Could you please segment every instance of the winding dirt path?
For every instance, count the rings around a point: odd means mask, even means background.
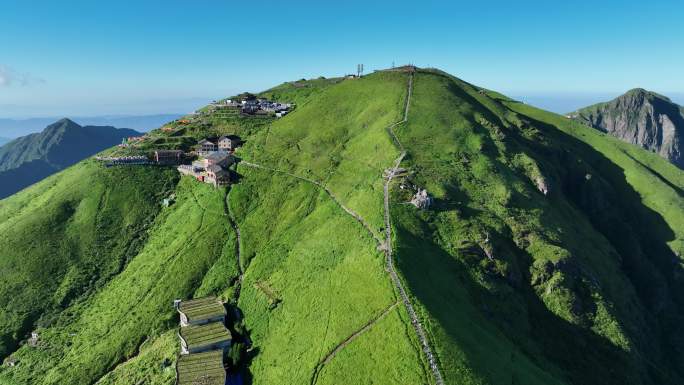
[[[398,301],[386,308],[386,309],[376,317],[372,319],[361,328],[352,334],[340,343],[323,358],[316,367],[312,376],[311,384],[314,385],[317,383],[318,377],[324,366],[328,364],[335,356],[338,353],[358,337],[369,330],[378,322],[387,316],[400,302]]]

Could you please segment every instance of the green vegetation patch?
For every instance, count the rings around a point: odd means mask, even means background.
[[[243,176],[241,183],[232,187],[231,202],[242,232],[243,256],[246,269],[238,305],[245,315],[245,322],[256,351],[249,368],[255,384],[290,383],[304,384],[310,382],[321,360],[338,345],[381,313],[396,301],[390,281],[384,269],[383,255],[377,249],[376,243],[364,228],[317,187],[294,178],[261,170],[239,166],[238,170]],[[405,357],[404,364],[420,374],[423,362],[415,359],[418,349],[405,335],[406,340],[394,342]],[[275,308],[263,290],[265,286],[281,300]],[[339,383],[353,383],[356,376],[349,371],[338,378]],[[384,350],[377,353],[378,358],[390,362],[397,359]],[[375,379],[379,383],[386,383],[387,378],[382,373]]]
[[[387,316],[379,320],[365,333],[355,339],[322,367],[316,383],[320,385],[331,385],[340,383],[340,379],[345,379],[344,383],[351,383],[361,385],[378,383],[377,379],[382,379],[382,384],[390,385],[417,384],[432,383],[431,373],[426,373],[422,367],[414,363],[422,361],[422,352],[418,351],[411,343],[416,343],[414,330],[410,327],[410,321],[403,305],[399,304],[391,310]]]
[[[139,348],[139,352],[122,363],[118,365],[111,371],[97,381],[96,385],[123,385],[138,384],[161,385],[169,385],[174,384],[176,377],[176,371],[175,364],[178,351],[178,339],[174,330],[170,330],[160,335],[147,339]]]
[[[188,179],[181,180],[175,190],[176,203],[162,210],[151,227],[145,244],[120,273],[103,286],[90,299],[71,306],[61,313],[51,326],[41,330],[41,348],[21,347],[15,354],[24,364],[14,368],[0,369],[0,379],[6,378],[21,384],[90,384],[133,355],[144,340],[175,327],[179,317],[173,306],[173,299],[192,297],[206,275],[217,264],[234,257],[234,238],[224,212],[225,191]],[[216,287],[214,295],[229,286],[234,277],[226,276],[222,287]]]
[[[18,366],[0,368],[0,383],[13,385],[173,383],[178,313],[173,308],[173,299],[212,296],[231,305],[228,324],[234,340],[225,363],[233,368],[246,369],[245,380],[255,384],[433,383],[432,375],[403,305],[398,300],[376,240],[384,233],[382,173],[399,155],[385,128],[402,118],[408,73],[383,72],[352,80],[317,80],[288,83],[263,93],[276,100],[297,102],[297,109],[281,119],[248,117],[240,114],[197,114],[152,132],[136,151],[148,151],[155,147],[188,148],[199,139],[234,133],[246,141],[237,156],[287,173],[237,165],[238,180],[229,193],[178,175],[171,167],[103,167],[88,160],[0,203],[0,272],[0,355],[17,358]],[[684,174],[658,157],[587,128],[473,86],[438,71],[418,71],[408,122],[395,128],[408,153],[391,188],[391,216],[396,264],[447,384],[680,384],[684,382],[684,290],[682,264]],[[191,355],[180,357],[177,368],[226,379],[218,358],[194,363]],[[428,210],[418,210],[409,203],[417,187],[426,188],[434,202]],[[37,344],[20,344],[33,329],[40,333]],[[232,212],[240,232],[240,246],[228,214]],[[370,233],[345,207],[359,214],[371,229]],[[163,208],[160,201],[175,193],[175,203]],[[331,194],[319,186],[286,173],[321,182]]]
[[[262,130],[242,148],[238,150],[238,155],[249,161],[257,162],[321,182],[329,188],[341,202],[362,216],[379,235],[384,224],[382,209],[383,190],[381,175],[398,155],[386,131],[387,126],[401,119],[406,95],[408,78],[405,74],[384,72],[375,74],[359,79],[344,81],[323,90],[305,104],[283,118],[274,122],[268,130]]]
[[[33,329],[50,327],[67,307],[92,295],[124,269],[146,243],[149,229],[161,208],[160,202],[175,188],[177,180],[176,172],[168,169],[146,167],[122,168],[105,168],[93,161],[86,161],[48,178],[20,193],[0,202],[0,247],[4,250],[0,262],[2,277],[0,281],[0,357],[7,356]]]

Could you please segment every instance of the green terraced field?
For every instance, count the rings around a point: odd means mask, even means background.
[[[226,380],[226,372],[223,366],[223,353],[220,351],[215,351],[211,352],[201,353],[180,356],[177,362],[177,368],[178,374],[177,385],[192,385],[196,384],[209,385],[224,385]]]
[[[231,340],[231,334],[221,322],[212,322],[204,325],[191,325],[180,328],[179,335],[185,342],[188,349],[191,350],[226,342]]]
[[[214,296],[207,297],[191,300],[181,301],[178,308],[178,311],[186,315],[188,322],[198,321],[217,318],[218,317],[226,317],[226,311],[222,303]]]

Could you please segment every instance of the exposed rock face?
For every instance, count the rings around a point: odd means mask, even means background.
[[[411,201],[411,203],[415,206],[420,209],[425,209],[429,208],[432,203],[432,199],[429,195],[426,189],[419,189]]]
[[[642,89],[633,89],[611,101],[590,106],[569,114],[571,118],[617,137],[627,142],[638,145],[653,152],[657,153],[679,167],[684,169],[684,108],[674,103],[667,97]]]
[[[550,188],[549,189],[549,184],[546,180],[546,179],[541,176],[540,176],[535,179],[535,183],[538,189],[542,194],[547,195],[548,195]]]

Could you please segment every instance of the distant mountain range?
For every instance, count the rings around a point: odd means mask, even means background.
[[[667,97],[638,87],[608,102],[596,104],[570,113],[568,117],[653,152],[657,153],[680,168],[684,169],[684,107],[677,105]]]
[[[179,118],[185,114],[172,114],[141,115],[143,116],[125,115],[83,117],[71,117],[70,119],[78,124],[86,126],[102,126],[125,127],[145,132],[158,127],[168,122]],[[43,118],[17,119],[0,119],[0,138],[15,138],[33,133],[40,132],[43,128],[59,119],[61,117],[47,117]],[[4,143],[0,139],[0,145]]]
[[[89,156],[114,145],[119,142],[125,137],[141,135],[137,131],[129,129],[119,129],[109,126],[81,126],[68,119],[62,119],[44,128],[42,132],[28,135],[13,140],[0,147],[0,200],[32,184]]]

